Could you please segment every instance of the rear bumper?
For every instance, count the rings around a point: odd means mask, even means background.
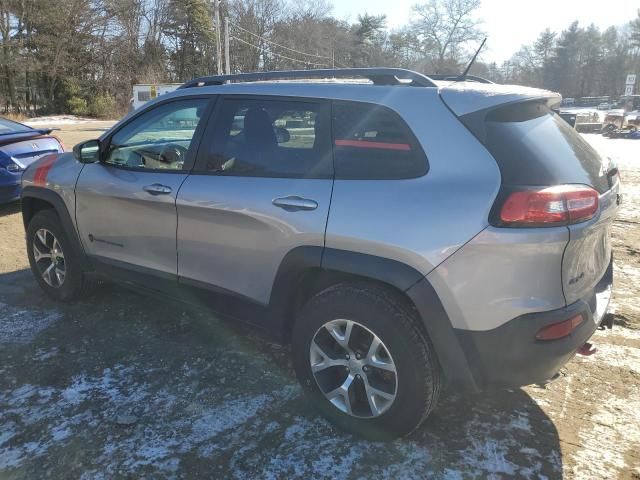
[[[601,322],[607,310],[611,293],[613,273],[612,260],[604,276],[588,296],[564,308],[547,312],[522,315],[492,330],[480,331],[456,330],[456,335],[467,359],[469,368],[477,386],[481,389],[505,387],[514,387],[543,382],[551,378],[574,356],[576,352],[593,334]],[[582,314],[585,321],[568,336],[558,340],[546,341],[536,340],[536,333],[545,326],[566,320],[578,314]]]

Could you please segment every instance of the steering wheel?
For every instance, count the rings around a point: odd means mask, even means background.
[[[180,145],[175,143],[171,143],[164,146],[158,156],[158,160],[163,163],[170,164],[174,164],[178,163],[183,164],[186,158],[187,153],[188,149]]]

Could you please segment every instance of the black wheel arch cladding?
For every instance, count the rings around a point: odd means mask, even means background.
[[[478,389],[470,370],[464,353],[447,314],[436,292],[428,280],[417,270],[399,261],[367,254],[330,248],[306,246],[295,248],[287,254],[281,263],[274,282],[269,307],[274,329],[281,331],[283,337],[290,326],[286,321],[296,312],[292,312],[292,296],[299,290],[301,279],[310,271],[319,278],[324,274],[343,274],[387,285],[404,294],[417,310],[424,330],[433,345],[440,364],[448,383],[462,389],[474,391]]]
[[[66,234],[74,249],[78,253],[83,269],[90,270],[90,263],[81,243],[75,226],[63,200],[58,193],[48,189],[39,187],[27,186],[23,188],[21,197],[22,199],[22,213],[25,230],[27,229],[29,221],[35,213],[32,208],[31,199],[33,199],[50,204],[56,213]]]

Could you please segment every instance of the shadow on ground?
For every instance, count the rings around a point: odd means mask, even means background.
[[[4,204],[0,204],[0,217],[11,215],[17,213],[21,212],[21,205],[20,201],[16,201],[10,203]]]
[[[374,476],[381,478],[469,477],[497,475],[558,478],[563,473],[557,429],[535,402],[522,389],[466,397],[446,395],[435,413],[420,430],[408,438],[389,443],[366,442],[336,431],[309,408],[297,385],[289,361],[289,348],[270,343],[247,328],[218,321],[211,315],[108,284],[100,284],[93,295],[72,305],[58,304],[45,299],[27,271],[0,275],[0,475],[3,479],[22,478],[206,477],[211,478],[356,478]]]

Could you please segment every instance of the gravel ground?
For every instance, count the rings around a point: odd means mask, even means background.
[[[640,478],[640,303],[637,292],[640,281],[640,142],[585,136],[602,152],[618,160],[626,190],[625,204],[614,229],[616,288],[612,308],[616,325],[612,331],[597,332],[594,338],[599,353],[591,357],[577,357],[564,368],[562,377],[551,385],[467,396],[447,394],[425,425],[411,437],[390,443],[365,442],[339,432],[314,414],[302,397],[291,368],[288,348],[275,345],[242,326],[221,322],[210,315],[116,286],[101,284],[88,298],[71,305],[53,303],[43,296],[28,272],[19,206],[0,207],[0,455],[0,479],[71,478],[92,479],[115,478],[432,478]],[[109,122],[62,123],[60,133],[67,146],[99,135]]]

